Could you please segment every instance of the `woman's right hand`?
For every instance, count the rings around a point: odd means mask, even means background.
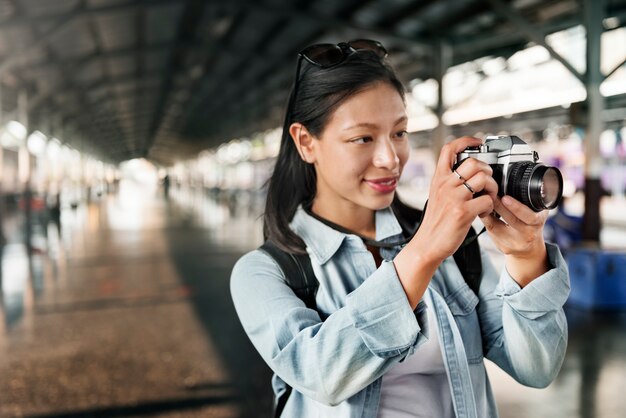
[[[492,168],[487,164],[474,158],[469,158],[453,171],[457,155],[468,147],[482,145],[482,140],[471,137],[462,137],[447,144],[442,148],[430,187],[428,203],[421,226],[411,243],[419,253],[438,264],[455,252],[464,240],[472,223],[477,216],[491,213],[494,208],[494,200],[497,196],[498,186],[492,176],[493,172]]]
[[[473,220],[479,215],[490,214],[493,210],[498,188],[489,165],[474,158],[467,159],[456,170],[456,174],[453,170],[457,155],[468,147],[481,145],[482,141],[476,138],[463,137],[443,146],[431,184],[428,203],[420,228],[413,238],[394,259],[395,268],[411,307],[415,309],[427,288],[428,284],[441,262],[455,252],[464,240]],[[479,196],[473,195],[480,192],[485,192]]]

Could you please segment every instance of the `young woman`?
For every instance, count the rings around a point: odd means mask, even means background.
[[[301,52],[285,120],[280,152],[269,185],[264,222],[264,235],[281,249],[294,254],[308,254],[319,285],[315,300],[317,309],[309,309],[287,284],[281,267],[262,250],[251,251],[238,261],[231,276],[231,292],[241,323],[259,353],[275,373],[272,383],[277,398],[292,386],[282,417],[476,417],[498,416],[482,358],[487,357],[522,384],[543,388],[555,378],[563,360],[567,339],[567,326],[562,307],[570,290],[566,266],[557,248],[543,241],[542,230],[547,214],[537,213],[510,197],[499,198],[490,166],[472,158],[453,170],[456,155],[467,147],[481,144],[479,139],[464,137],[447,144],[440,153],[421,226],[408,243],[402,243],[402,229],[395,214],[402,205],[395,197],[396,185],[409,156],[403,87],[386,61],[386,50],[376,41],[361,40],[335,45],[314,45]],[[505,269],[498,275],[485,254],[481,255],[482,275],[478,294],[469,288],[452,256],[463,242],[475,217],[480,216],[491,238],[506,257]]]

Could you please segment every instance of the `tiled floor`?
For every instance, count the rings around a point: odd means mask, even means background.
[[[244,196],[237,205],[212,201],[206,194],[173,190],[169,201],[132,183],[121,183],[120,193],[62,212],[59,226],[36,219],[31,228],[33,235],[27,251],[20,217],[3,220],[9,241],[2,254],[0,328],[0,417],[26,416],[31,417],[270,417],[271,401],[268,370],[249,343],[236,318],[228,290],[229,271],[238,257],[261,242],[259,198]],[[567,358],[558,379],[545,390],[526,389],[492,366],[488,366],[502,418],[543,417],[626,418],[626,314],[594,314],[568,309],[570,340]]]

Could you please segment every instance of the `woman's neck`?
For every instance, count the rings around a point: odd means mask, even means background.
[[[315,198],[310,210],[318,216],[367,238],[376,239],[375,215],[375,211],[359,206],[347,202],[343,205],[325,205]]]

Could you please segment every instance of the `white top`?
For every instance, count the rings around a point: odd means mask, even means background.
[[[450,388],[441,350],[437,320],[430,293],[429,288],[424,295],[425,301],[428,306],[428,323],[430,339],[415,350],[414,354],[392,367],[383,377],[379,407],[378,418],[454,418],[454,411]]]

